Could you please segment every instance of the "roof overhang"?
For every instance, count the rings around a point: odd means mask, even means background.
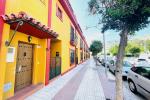
[[[45,25],[41,24],[42,23],[38,21],[33,18],[28,16],[27,14],[23,12],[19,12],[19,14],[18,15],[12,14],[8,15],[4,15],[2,16],[4,21],[9,24],[10,24],[10,28],[14,30],[19,22],[22,21],[23,21],[23,25],[22,26],[18,26],[20,27],[16,30],[18,31],[26,34],[29,35],[43,39],[46,38],[57,38],[58,36],[58,34]]]

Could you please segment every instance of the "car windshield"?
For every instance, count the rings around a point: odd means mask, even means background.
[[[146,61],[146,59],[138,59],[138,61]]]
[[[147,61],[144,61],[137,63],[137,66],[150,66],[150,65]]]
[[[129,62],[125,61],[123,63],[124,68],[125,67],[132,67],[132,66]]]
[[[135,71],[142,76],[144,76],[146,78],[150,79],[150,67],[145,66],[136,67],[139,68]]]

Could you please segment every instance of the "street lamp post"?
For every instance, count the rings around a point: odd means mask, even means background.
[[[105,73],[107,77],[107,71],[106,58],[106,51],[105,38],[105,34],[103,33],[102,32],[103,36],[103,43],[104,55],[104,61]]]
[[[107,77],[107,71],[106,58],[106,49],[105,38],[105,34],[103,33],[102,32],[103,36],[103,43],[104,55],[104,61],[105,63],[104,65],[105,69],[105,73]],[[100,30],[97,26],[94,26],[90,27],[86,27],[86,30],[93,27],[98,29],[99,30]]]

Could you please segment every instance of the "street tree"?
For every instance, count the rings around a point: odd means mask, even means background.
[[[100,22],[103,26],[102,27],[102,33],[103,33],[108,30],[115,30],[118,32],[120,32],[120,38],[119,49],[117,55],[116,69],[115,73],[116,77],[116,100],[123,100],[123,90],[122,71],[122,65],[125,52],[125,47],[127,46],[128,36],[134,34],[135,32],[140,30],[144,28],[149,24],[150,10],[150,0],[90,0],[88,4],[89,6],[89,11],[90,11],[92,15],[97,14],[100,16]]]
[[[129,48],[131,49],[129,50],[132,55],[137,56],[140,54],[141,50],[139,47],[131,47],[133,48]]]
[[[150,40],[146,40],[146,48],[149,52],[150,50]]]
[[[94,40],[90,46],[89,50],[91,51],[93,56],[97,56],[98,53],[101,52],[103,47],[102,48],[102,44],[101,41],[99,41],[95,40],[95,42]]]
[[[116,56],[118,51],[118,45],[115,45],[111,47],[109,51],[110,51],[110,53],[114,56]]]

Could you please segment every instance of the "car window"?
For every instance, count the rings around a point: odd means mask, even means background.
[[[138,59],[138,61],[146,61],[146,59]]]
[[[150,67],[138,67],[133,71],[136,73],[148,79],[150,79]]]
[[[114,66],[114,61],[112,60],[110,60],[110,64],[113,64]]]
[[[129,62],[125,61],[123,63],[124,68],[125,67],[132,67],[132,66]]]

